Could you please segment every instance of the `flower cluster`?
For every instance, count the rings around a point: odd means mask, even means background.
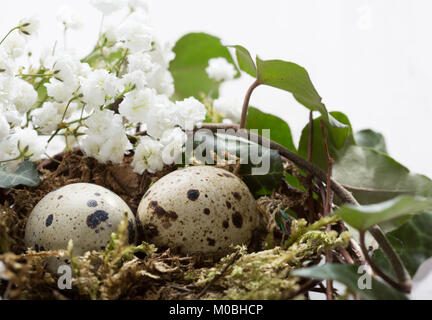
[[[106,24],[101,31],[101,35],[93,51],[82,60],[66,50],[56,50],[40,58],[40,66],[24,66],[19,58],[29,53],[26,39],[37,34],[39,21],[34,17],[21,20],[2,43],[0,49],[0,164],[13,170],[23,159],[38,160],[44,157],[49,143],[62,141],[67,148],[79,147],[86,155],[96,158],[100,162],[121,163],[125,155],[134,150],[133,166],[136,172],[142,173],[146,170],[152,172],[162,169],[163,165],[173,163],[182,153],[186,138],[185,129],[189,130],[205,119],[206,110],[203,104],[193,98],[175,102],[170,99],[174,92],[173,79],[168,69],[169,63],[174,57],[170,47],[160,43],[149,23],[147,1],[133,0],[127,1],[91,0],[92,4],[106,16],[125,7],[129,8],[126,19],[118,25]],[[82,27],[79,15],[67,8],[61,7],[57,19],[68,32]]]
[[[174,57],[171,47],[160,42],[149,22],[147,0],[89,0],[103,15],[100,36],[94,49],[85,58],[79,58],[68,49],[64,38],[64,48],[52,47],[39,57],[39,64],[31,63],[24,57],[32,55],[27,41],[38,33],[39,21],[34,17],[21,20],[0,43],[0,169],[14,170],[24,159],[35,161],[51,155],[47,150],[57,150],[79,148],[87,155],[103,163],[121,163],[125,155],[133,153],[132,167],[139,175],[145,171],[154,172],[177,161],[183,154],[187,131],[191,130],[205,120],[207,111],[204,104],[192,97],[179,101],[173,101],[174,87],[173,78],[169,70],[169,63]],[[236,74],[234,67],[223,58],[210,59],[207,70],[209,77],[219,82],[233,79]],[[57,19],[65,35],[84,26],[79,14],[66,7],[61,7]],[[224,117],[236,120],[237,115],[234,106],[222,98],[214,102],[214,107]],[[106,18],[113,13],[125,9],[127,17],[115,25]]]

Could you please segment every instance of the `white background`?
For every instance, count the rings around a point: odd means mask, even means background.
[[[430,148],[432,105],[431,91],[432,87],[432,1],[428,0],[261,0],[220,0],[216,1],[192,0],[152,0],[151,5],[151,18],[161,40],[174,43],[184,33],[195,31],[204,31],[221,37],[226,43],[243,45],[264,59],[277,58],[295,62],[305,67],[328,109],[342,111],[348,115],[355,130],[370,128],[381,132],[386,136],[389,154],[412,170],[432,177],[431,152]],[[68,45],[82,55],[88,53],[96,41],[101,15],[85,0],[15,0],[2,2],[0,33],[4,34],[22,18],[37,14],[42,23],[37,46],[52,45],[52,40],[62,35],[55,17],[59,6],[67,5],[80,12],[85,24],[83,30],[72,33],[68,39]],[[290,123],[296,141],[308,117],[308,111],[293,100],[289,94],[272,88],[259,87],[252,96],[251,104],[281,117]],[[225,86],[222,92],[241,98],[253,79],[246,75],[241,79]],[[415,298],[432,297],[431,280],[416,285]],[[425,277],[428,272],[424,269],[416,278]]]

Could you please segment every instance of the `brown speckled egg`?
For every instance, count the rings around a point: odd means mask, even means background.
[[[47,194],[34,208],[28,218],[25,233],[25,245],[38,251],[66,249],[70,238],[73,242],[74,246],[73,254],[78,256],[83,254],[87,251],[103,249],[110,240],[111,233],[117,231],[126,211],[128,215],[128,222],[129,242],[134,243],[136,239],[136,226],[134,216],[127,204],[117,195],[108,189],[94,184],[82,183],[75,183],[60,188]],[[52,272],[56,272],[59,265],[65,263],[59,258],[49,259],[48,266]]]
[[[255,200],[247,187],[241,179],[228,171],[211,166],[194,166],[172,172],[155,182],[146,193],[140,203],[138,210],[138,217],[142,225],[146,239],[159,247],[167,247],[179,249],[181,253],[201,253],[221,256],[231,251],[230,245],[249,244],[258,219],[258,210]]]

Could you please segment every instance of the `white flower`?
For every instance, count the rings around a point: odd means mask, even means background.
[[[131,86],[129,87],[135,86],[137,90],[139,90],[143,89],[148,86],[148,84],[146,80],[146,76],[144,72],[140,70],[138,70],[125,74],[122,78],[122,82],[123,86]]]
[[[139,143],[135,151],[135,154],[132,162],[132,166],[137,173],[140,174],[147,170],[148,172],[153,173],[162,169],[164,165],[161,155],[161,151],[163,147],[162,143],[154,139],[149,136],[145,136],[141,138]]]
[[[42,134],[49,134],[53,132],[57,127],[61,120],[62,115],[59,111],[58,105],[51,102],[45,102],[42,107],[37,109],[32,112],[33,119],[33,124],[37,126]]]
[[[10,128],[9,124],[7,120],[3,114],[1,112],[0,115],[0,140],[4,138],[9,134]]]
[[[152,49],[153,33],[153,29],[148,26],[148,18],[144,15],[138,11],[131,14],[118,28],[116,37],[118,41],[123,42],[124,47],[129,49],[131,53],[135,53],[141,51],[148,51]]]
[[[87,134],[81,143],[82,150],[89,156],[93,157],[102,163],[112,162],[113,163],[121,163],[125,155],[132,147],[126,135],[124,127],[122,123],[122,117],[110,110],[101,110],[97,110],[90,118],[85,121],[88,128]]]
[[[148,85],[153,88],[157,91],[157,93],[166,95],[169,97],[173,95],[175,90],[174,87],[174,81],[170,71],[161,68],[157,68],[154,72],[147,74],[147,77],[146,77]]]
[[[209,77],[210,78],[220,82],[221,81],[223,81],[232,80],[236,74],[236,71],[233,65],[228,62],[225,58],[220,57],[218,58],[213,58],[209,60],[209,64],[207,68],[206,67],[206,71]]]
[[[234,98],[222,97],[221,97],[213,101],[213,109],[221,114],[222,114],[222,116],[235,122],[237,122],[240,120],[242,108],[242,104],[240,100]]]
[[[137,123],[138,122],[146,123],[149,118],[149,116],[153,110],[156,100],[156,94],[154,90],[149,88],[146,88],[141,90],[134,90],[126,94],[123,101],[119,104],[119,110],[120,114],[127,118],[131,122]]]
[[[152,111],[149,115],[146,123],[147,125],[147,133],[151,136],[155,138],[160,138],[166,130],[171,129],[175,124],[176,118],[176,114],[177,110],[174,104],[165,96],[160,95],[155,98],[155,106]]]
[[[91,0],[90,2],[94,7],[100,11],[105,15],[109,15],[116,11],[120,10],[125,2],[122,0]]]
[[[8,77],[14,77],[16,73],[17,69],[15,62],[8,54],[3,48],[0,48],[0,75],[4,77],[5,76]],[[4,79],[2,81],[6,79],[2,78]]]
[[[149,53],[143,52],[136,52],[138,53],[130,54],[128,57],[128,72],[132,72],[138,70],[142,71],[145,73],[151,72],[156,66],[152,61],[152,57]]]
[[[205,119],[206,111],[205,106],[200,102],[196,98],[191,97],[181,101],[176,102],[178,122],[179,125],[186,130],[193,130],[194,126]]]
[[[57,19],[60,23],[64,25],[65,28],[70,29],[77,30],[81,28],[83,24],[83,22],[81,16],[75,11],[71,8],[67,6],[63,6],[58,10],[57,15]]]
[[[102,69],[97,69],[89,74],[87,77],[80,77],[81,88],[80,90],[83,95],[82,99],[87,105],[90,109],[99,107],[104,105],[105,101],[114,98],[118,90],[121,83],[115,75],[110,73],[106,70]]]
[[[64,102],[69,101],[72,97],[73,94],[77,88],[74,86],[67,85],[67,84],[54,78],[51,78],[49,83],[44,84],[47,89],[47,92],[49,96],[53,98],[57,101],[60,102]]]
[[[9,160],[18,157],[21,153],[25,159],[27,158],[33,161],[40,160],[45,152],[45,148],[46,144],[43,138],[39,136],[35,130],[28,128],[20,129],[22,128],[15,128],[12,133],[4,139],[0,141],[0,160]]]
[[[5,46],[5,50],[9,57],[13,58],[14,59],[19,57],[22,56],[26,49],[26,42],[24,38],[21,35],[17,34],[12,34],[5,40],[4,44]]]
[[[13,96],[14,96],[12,101],[16,108],[16,110],[22,114],[26,113],[33,105],[37,100],[37,93],[34,89],[32,85],[27,82],[23,80],[15,77],[12,81],[13,85]]]
[[[34,17],[29,17],[31,18],[26,18],[19,21],[19,32],[23,34],[28,36],[33,35],[31,36],[36,35],[39,29],[39,27],[40,23],[38,18]]]
[[[175,57],[175,53],[172,51],[173,45],[172,43],[165,43],[163,46],[156,38],[154,41],[154,49],[150,53],[153,62],[158,64],[163,67],[161,68],[167,69],[169,68],[169,64]]]
[[[178,127],[175,127],[164,132],[164,133],[160,141],[164,146],[162,153],[162,158],[164,163],[168,165],[175,163],[179,159],[182,154],[184,145],[187,139],[187,134]]]

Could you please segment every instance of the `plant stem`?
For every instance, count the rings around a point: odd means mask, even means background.
[[[331,186],[331,180],[333,160],[330,155],[328,145],[327,138],[323,121],[321,119],[320,124],[324,147],[326,153],[327,161],[327,172],[326,191],[324,207],[323,212],[324,217],[328,216],[331,208],[330,207],[331,189],[330,184]],[[326,294],[327,300],[333,300],[333,286],[331,280],[326,280]],[[332,263],[332,258],[329,250],[327,250],[325,254],[326,258],[326,263]],[[328,225],[328,230],[330,229]]]
[[[0,45],[4,42],[7,37],[15,30],[19,29],[19,26],[15,27],[10,30],[9,31],[3,38],[0,42]]]
[[[306,179],[306,185],[308,185],[308,209],[309,221],[311,224],[314,220],[314,210],[313,187],[312,183],[313,177],[311,173],[308,173]],[[308,142],[308,161],[312,163],[313,149],[313,115],[313,111],[311,110],[309,115]]]
[[[395,251],[393,247],[388,240],[381,228],[377,224],[368,230],[379,244],[381,249],[386,256],[392,266],[392,267],[395,272],[396,276],[401,283],[405,286],[411,290],[412,282],[411,277],[398,254]]]
[[[411,281],[405,281],[401,283],[394,280],[380,269],[373,261],[370,257],[365,244],[365,231],[361,231],[360,234],[360,245],[367,262],[375,272],[375,273],[388,283],[393,287],[398,290],[408,293],[411,291]],[[380,245],[381,248],[384,252],[384,248]],[[395,272],[399,268],[394,268]]]
[[[243,104],[241,118],[240,123],[240,127],[241,129],[245,128],[246,122],[247,113],[249,105],[250,98],[253,91],[260,83],[257,78],[257,80],[255,80],[249,88],[245,96],[244,102]]]

